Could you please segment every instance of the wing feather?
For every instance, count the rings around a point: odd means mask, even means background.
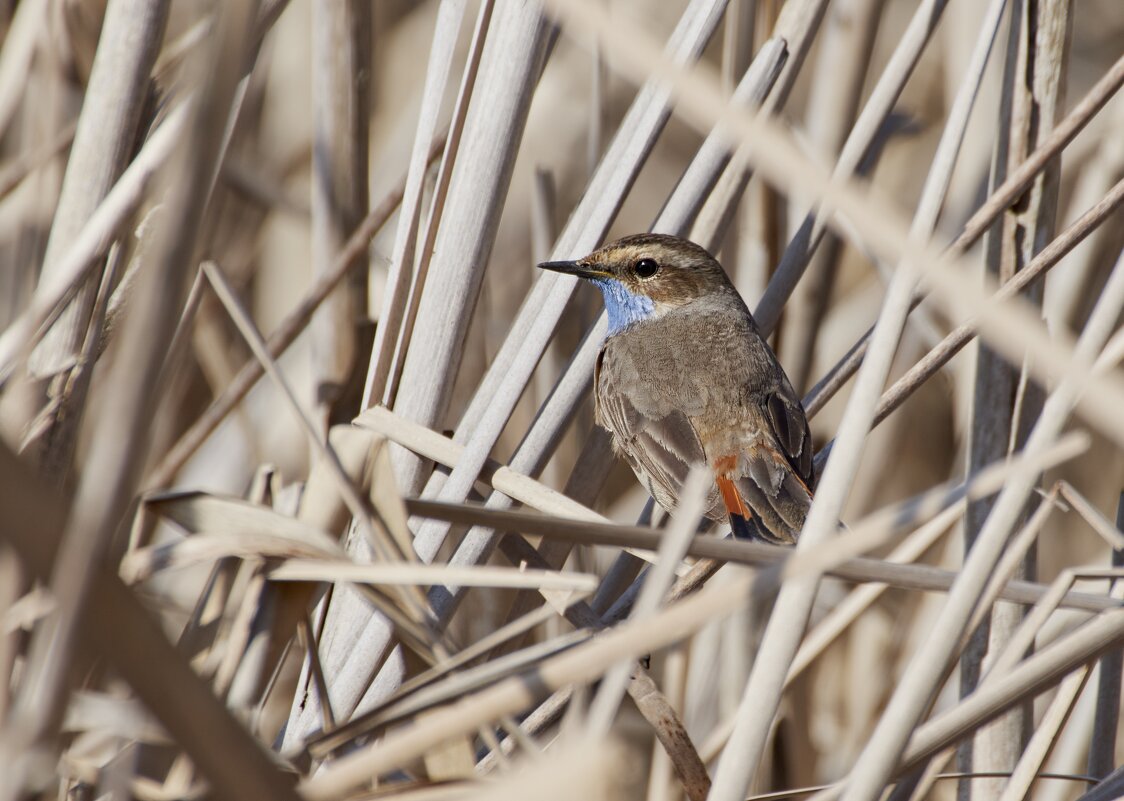
[[[740,497],[759,517],[758,533],[765,540],[785,544],[793,544],[803,526],[810,503],[814,480],[812,442],[805,414],[791,387],[785,382],[774,391],[766,394],[760,405],[759,418],[764,429],[756,446],[746,448],[735,456],[733,469],[728,473]]]
[[[603,359],[599,357],[595,373],[595,397],[597,423],[612,433],[615,448],[627,460],[639,479],[664,508],[673,508],[692,465],[706,463],[706,457],[695,428],[685,414],[676,410],[654,415],[640,410],[613,370],[604,368]],[[715,488],[706,502],[708,516],[716,518],[722,515],[718,494]]]
[[[774,392],[768,394],[763,405],[764,416],[771,426],[772,434],[778,449],[809,491],[813,489],[815,484],[812,441],[806,417],[802,405],[787,382]]]

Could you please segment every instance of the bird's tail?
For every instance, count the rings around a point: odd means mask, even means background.
[[[722,501],[727,513],[733,535],[737,539],[756,540],[769,539],[764,536],[756,519],[742,497],[735,483],[731,479],[721,476],[717,476],[716,481]]]
[[[721,470],[726,464],[716,464],[716,482],[735,537],[779,544],[793,544],[799,534],[811,497],[810,489],[789,469],[781,468],[776,482],[770,475],[759,470],[760,461],[749,459],[743,469],[729,471]]]

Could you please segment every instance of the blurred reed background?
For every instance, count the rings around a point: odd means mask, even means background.
[[[1119,498],[1124,485],[1124,336],[1118,328],[1124,297],[1124,6],[1117,0],[449,0],[426,2],[335,0],[25,0],[0,4],[0,798],[574,799],[1108,799],[1124,795],[1117,745],[1124,622]],[[533,264],[583,255],[605,240],[646,229],[688,236],[718,253],[805,399],[820,457],[818,498],[796,551],[693,535],[694,520],[652,521],[645,494],[593,425],[589,394],[601,306],[597,295]]]

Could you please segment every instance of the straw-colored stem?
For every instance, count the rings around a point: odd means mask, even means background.
[[[366,217],[339,253],[332,272],[324,275],[311,287],[298,305],[288,313],[267,340],[268,353],[273,360],[279,358],[297,338],[307,325],[317,307],[346,276],[352,267],[357,264],[356,255],[366,251],[370,241],[398,207],[404,192],[404,177]],[[251,359],[242,368],[232,382],[180,438],[147,479],[146,487],[165,487],[173,481],[177,473],[227,416],[246,396],[265,372],[261,364]],[[430,151],[431,158],[435,156],[441,141],[440,137]]]
[[[94,572],[130,505],[145,458],[151,418],[159,394],[153,391],[176,326],[212,176],[220,157],[224,132],[230,115],[253,18],[254,2],[222,10],[205,57],[199,57],[194,74],[200,87],[188,130],[188,142],[172,159],[166,204],[166,225],[153,248],[150,267],[142,276],[135,301],[121,333],[121,349],[108,380],[114,392],[106,399],[114,413],[101,417],[74,499],[70,526],[60,546],[50,582],[59,606],[35,631],[27,666],[33,679],[23,686],[13,714],[13,724],[26,745],[49,742],[59,726],[74,650]],[[17,778],[8,785],[17,790],[22,783]]]
[[[313,126],[311,195],[312,271],[314,278],[332,274],[336,259],[352,231],[361,223],[368,210],[368,167],[372,31],[371,6],[361,0],[344,0],[314,5],[312,25],[313,75]],[[334,408],[354,380],[361,342],[361,322],[366,319],[367,271],[358,269],[366,260],[363,254],[356,254],[346,283],[334,290],[317,309],[310,324],[313,390],[324,429],[329,418],[341,411]]]
[[[516,155],[544,55],[548,27],[536,3],[499,0],[483,50],[472,101],[468,106],[455,168],[452,172],[425,285],[421,290],[417,316],[428,324],[411,334],[394,407],[427,426],[440,425],[446,413],[465,338],[512,175]],[[407,458],[398,469],[399,486],[410,495],[423,486],[422,463]]]
[[[116,0],[107,5],[101,35],[53,223],[40,280],[48,284],[55,282],[60,260],[117,179],[128,161],[149,89],[149,77],[159,51],[170,4],[165,0],[153,3],[142,0]],[[75,356],[84,339],[96,288],[96,279],[80,288],[65,312],[59,317],[31,357],[30,368],[40,376],[52,375]],[[65,472],[73,432],[59,432],[58,453],[51,454]],[[83,398],[73,399],[80,410]]]
[[[954,650],[967,625],[977,600],[1014,524],[1018,518],[1035,483],[1036,476],[1024,475],[1012,479],[1000,494],[950,594],[945,608],[934,629],[910,662],[910,668],[895,691],[869,743],[855,765],[844,796],[847,801],[870,798],[881,791],[903,750],[908,736],[929,704],[946,666],[955,655]],[[1091,360],[1107,340],[1124,305],[1124,264],[1118,263],[1078,343],[1078,357]],[[1027,442],[1026,451],[1033,453],[1049,444],[1057,435],[1067,419],[1081,387],[1080,382],[1063,380],[1051,393]]]
[[[468,458],[459,464],[442,496],[462,499],[471,487],[530,377],[574,288],[576,280],[551,273],[539,277],[458,426],[456,438],[466,441]],[[654,84],[639,94],[586,192],[584,202],[575,210],[555,247],[555,257],[560,258],[593,248],[611,221],[667,117],[666,93]],[[696,57],[718,23],[723,3],[718,0],[694,0],[667,44],[676,59],[686,62]],[[582,359],[571,362],[569,386],[584,386],[592,372],[598,332],[588,335]],[[420,553],[434,553],[447,532],[446,525],[423,526],[416,538]],[[371,654],[382,654],[386,647],[386,628],[377,620],[369,621],[364,641],[371,644]],[[372,698],[401,683],[403,677],[392,671],[374,681],[366,694]],[[544,433],[559,430],[550,424],[564,421],[577,401],[571,393],[572,403],[560,405],[560,416],[540,417]],[[474,552],[488,553],[493,539],[478,532],[466,541]],[[350,665],[344,671],[363,675],[370,667],[358,667],[359,660],[370,661],[370,657],[352,651],[348,654]],[[456,602],[442,604],[451,614]],[[479,556],[465,559],[473,564]]]
[[[844,143],[832,174],[833,181],[852,175],[870,150],[930,39],[948,0],[922,0],[888,63]],[[771,332],[778,320],[782,308],[806,269],[826,231],[822,218],[831,214],[833,210],[829,207],[810,212],[787,247],[765,292],[754,309],[754,316],[763,332]]]

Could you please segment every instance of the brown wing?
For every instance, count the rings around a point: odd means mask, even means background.
[[[804,523],[811,500],[814,483],[812,444],[805,413],[786,381],[778,389],[765,395],[753,416],[757,419],[761,436],[737,453],[720,455],[718,480],[725,506],[737,531],[737,516],[748,518],[746,508],[752,512],[756,524],[754,534],[764,540],[781,544],[794,543]]]
[[[731,452],[713,454],[717,484],[736,535],[751,536],[780,544],[794,544],[804,525],[814,486],[812,443],[804,411],[787,381],[781,381],[774,390],[760,394],[747,393],[747,407],[742,407],[748,422],[745,439]]]
[[[631,396],[638,388],[624,386],[620,378],[611,368],[606,369],[603,351],[598,360],[595,372],[595,402],[597,423],[611,432],[615,449],[628,461],[637,477],[664,509],[671,511],[693,464],[705,464],[706,457],[694,427],[682,412],[672,410],[665,414],[645,414]],[[708,517],[722,517],[722,507],[715,490],[706,503]]]
[[[765,416],[769,423],[778,449],[809,491],[814,490],[815,480],[813,462],[813,447],[807,419],[802,405],[786,382],[778,390],[767,395],[763,404]]]

